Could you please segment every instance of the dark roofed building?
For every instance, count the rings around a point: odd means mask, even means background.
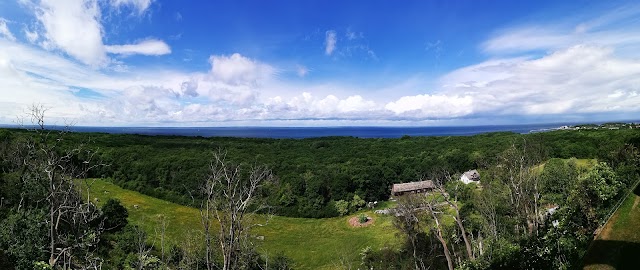
[[[430,191],[435,188],[434,182],[430,180],[425,181],[413,182],[397,184],[394,184],[392,188],[392,196],[400,196],[409,193],[420,193]]]

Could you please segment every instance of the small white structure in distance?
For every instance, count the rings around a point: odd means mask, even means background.
[[[477,170],[474,169],[466,172],[461,175],[460,180],[461,181],[465,184],[474,183],[478,184],[480,180],[480,176]]]

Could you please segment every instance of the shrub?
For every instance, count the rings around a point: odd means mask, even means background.
[[[363,213],[359,215],[358,218],[359,223],[364,224],[362,223],[366,223],[369,219],[369,217]]]

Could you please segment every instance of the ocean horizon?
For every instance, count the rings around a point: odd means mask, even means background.
[[[502,125],[464,126],[442,126],[408,127],[364,126],[340,126],[318,127],[199,127],[110,127],[76,126],[70,127],[71,131],[78,132],[121,134],[132,134],[158,136],[225,137],[254,138],[268,138],[281,139],[286,138],[301,139],[306,138],[329,137],[384,138],[399,138],[405,136],[470,136],[478,134],[496,132],[511,132],[523,134],[555,130],[563,126],[571,126],[579,123],[549,123],[544,124]],[[14,125],[5,125],[6,128],[19,128]],[[50,126],[51,129],[61,129],[61,126]]]

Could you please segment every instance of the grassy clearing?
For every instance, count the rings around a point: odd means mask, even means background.
[[[590,248],[585,257],[585,269],[638,269],[637,261],[637,257],[640,252],[640,186],[633,191],[629,195],[607,223]]]
[[[575,159],[578,169],[581,169],[586,170],[594,166],[598,162],[597,159]],[[542,163],[534,167],[533,166],[533,171],[539,173],[541,173],[544,169],[546,162],[546,161]],[[566,162],[570,160],[571,159],[562,159]]]
[[[392,247],[398,247],[400,242],[395,235],[391,217],[376,214],[371,211],[363,211],[369,216],[375,218],[375,223],[368,227],[354,228],[348,224],[348,219],[358,213],[346,217],[322,219],[293,218],[274,216],[266,226],[255,227],[252,233],[257,236],[264,236],[264,240],[256,240],[259,252],[272,255],[281,252],[295,261],[295,269],[335,269],[340,260],[347,260],[358,266],[359,251],[368,246],[378,249],[388,245]],[[165,236],[166,242],[170,244],[180,244],[186,239],[191,238],[201,232],[200,216],[198,210],[151,197],[132,191],[123,189],[109,182],[97,179],[89,181],[91,200],[97,198],[99,206],[110,198],[118,198],[129,211],[129,222],[142,227],[155,242],[157,248],[159,244],[160,219],[164,216],[167,223]]]

